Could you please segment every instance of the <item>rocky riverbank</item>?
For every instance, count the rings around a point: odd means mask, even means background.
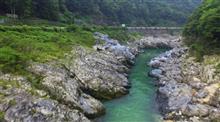
[[[0,74],[0,91],[1,95],[0,110],[1,115],[0,117],[1,121],[30,121],[35,122],[42,121],[63,121],[86,122],[105,113],[105,108],[99,100],[102,99],[112,99],[127,94],[129,90],[130,85],[127,78],[127,74],[131,65],[133,64],[133,60],[140,50],[144,47],[170,46],[169,41],[163,41],[163,45],[160,40],[163,38],[156,38],[150,37],[137,41],[126,46],[121,45],[115,40],[110,39],[107,35],[96,33],[97,44],[94,47],[95,50],[91,50],[80,48],[74,49],[71,53],[67,54],[65,59],[63,60],[46,63],[37,63],[31,62],[26,71],[29,71],[28,75],[21,76],[17,76],[10,74]],[[170,40],[170,36],[168,40]]]
[[[196,62],[194,58],[189,56],[189,53],[187,48],[180,47],[180,48],[177,47],[153,59],[152,60],[149,65],[155,68],[148,75],[155,77],[157,86],[159,87],[158,92],[158,97],[157,97],[160,108],[160,110],[164,116],[164,120],[178,122],[219,122],[220,118],[220,78],[218,73],[215,67],[218,64],[208,64],[204,62],[206,61],[200,63]],[[206,60],[211,60],[208,57],[205,57]]]
[[[181,47],[179,38],[166,35],[158,37],[146,37],[137,41],[129,43],[126,46],[119,44],[117,40],[110,39],[108,36],[96,32],[95,35],[97,42],[93,49],[87,49],[80,47],[76,48],[65,56],[66,58],[58,61],[43,63],[30,62],[27,71],[29,71],[28,75],[21,76],[17,76],[10,74],[6,74],[0,73],[0,96],[1,100],[0,105],[0,117],[1,121],[31,121],[35,122],[60,121],[83,122],[88,122],[95,118],[104,114],[105,112],[105,108],[99,100],[106,99],[108,100],[125,95],[129,92],[130,84],[127,79],[127,75],[135,57],[143,48],[152,48],[165,47],[170,48]],[[163,72],[163,70],[157,70],[156,72]]]
[[[72,52],[66,54],[66,58],[58,61],[43,63],[30,62],[27,68],[27,75],[21,76],[17,76],[10,74],[6,74],[0,73],[0,99],[1,97],[0,106],[0,120],[3,121],[45,122],[54,121],[86,122],[87,122],[106,113],[103,105],[99,100],[107,99],[108,100],[127,94],[129,92],[128,88],[130,87],[127,77],[129,69],[133,62],[132,61],[135,57],[128,47],[120,45],[117,41],[109,38],[105,35],[98,33],[95,35],[98,41],[102,41],[93,47],[95,49],[87,49],[80,47],[75,48]],[[102,49],[96,48],[101,47]]]

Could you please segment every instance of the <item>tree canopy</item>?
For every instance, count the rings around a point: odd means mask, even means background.
[[[204,53],[212,53],[217,51],[219,54],[220,46],[220,1],[218,0],[204,0],[202,4],[194,13],[190,18],[188,23],[185,28],[184,33],[183,33],[186,38],[185,41],[188,45],[192,45],[192,46],[194,49]]]
[[[73,19],[78,20],[86,21],[86,23],[104,24],[113,25],[118,25],[123,23],[130,25],[141,25],[156,26],[161,25],[166,26],[173,25],[173,26],[177,25],[181,25],[185,23],[188,17],[191,13],[199,4],[202,0],[153,0],[93,0],[0,0],[0,14],[7,14],[5,13],[17,14],[20,18],[24,18],[33,17],[56,21],[63,21],[65,22],[73,20]]]

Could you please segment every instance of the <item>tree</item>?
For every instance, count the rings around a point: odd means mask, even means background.
[[[139,25],[140,26],[170,26],[183,25],[186,21],[187,18],[196,7],[200,4],[201,0],[155,0],[157,1],[149,0],[90,0],[0,0],[0,13],[7,13],[18,14],[22,18],[33,17],[50,20],[66,22],[71,20],[73,17],[83,21],[99,24],[119,25],[125,23],[131,26]]]
[[[22,17],[25,18],[30,17],[32,13],[32,0],[17,0],[17,2],[15,6],[16,11],[16,15],[17,14]]]
[[[202,5],[198,8],[190,18],[189,21],[185,27],[183,34],[185,37],[186,38],[185,41],[189,46],[198,47],[202,47],[200,50],[207,53],[213,53],[220,52],[220,7],[220,1],[218,0],[204,0]]]
[[[56,21],[59,20],[59,15],[60,13],[59,8],[60,10],[59,5],[59,0],[33,0],[33,11],[35,16],[40,18],[45,19]]]

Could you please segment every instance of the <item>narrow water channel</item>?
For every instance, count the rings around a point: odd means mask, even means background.
[[[159,116],[155,100],[156,89],[154,85],[153,84],[153,79],[149,77],[147,75],[151,68],[146,64],[152,59],[161,53],[166,51],[166,49],[146,49],[145,52],[138,55],[135,62],[136,62],[131,71],[129,75],[129,80],[132,84],[132,87],[129,94],[123,97],[109,101],[105,102],[104,104],[106,108],[106,115],[101,118],[100,118],[99,122],[160,122],[159,118],[161,117]]]

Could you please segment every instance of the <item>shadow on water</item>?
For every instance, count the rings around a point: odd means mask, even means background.
[[[147,64],[151,59],[164,52],[168,50],[166,49],[158,49],[151,48],[153,49],[146,49],[145,52],[138,55],[135,62],[136,62],[131,71],[129,75],[129,81],[131,82],[132,86],[129,94],[123,97],[116,99],[110,101],[104,102],[104,104],[106,108],[106,115],[105,115],[97,120],[99,122],[159,122],[160,120],[160,114],[159,114],[155,99],[156,97],[156,88],[153,83],[153,79],[147,76],[148,73],[151,69]]]

